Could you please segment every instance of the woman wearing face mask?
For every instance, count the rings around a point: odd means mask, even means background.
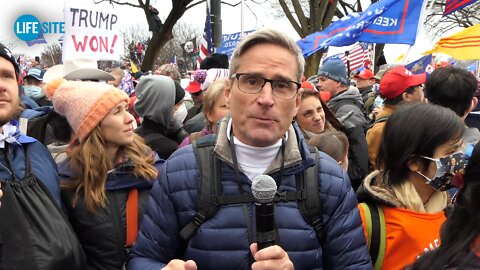
[[[465,175],[461,178],[463,182],[461,186],[460,191],[456,196],[454,208],[449,210],[448,218],[442,227],[441,234],[441,244],[439,248],[432,252],[425,254],[408,270],[450,269],[480,269],[480,187],[480,143],[477,144],[465,170]]]
[[[463,171],[465,164],[461,150],[464,125],[459,117],[451,110],[436,105],[415,103],[402,105],[390,117],[386,124],[377,161],[377,167],[381,169],[372,173],[366,177],[357,194],[360,203],[365,202],[359,206],[365,233],[369,246],[373,262],[377,269],[402,269],[413,262],[418,256],[440,245],[439,236],[440,227],[446,218],[444,211],[450,200],[446,191],[452,187],[452,181],[455,174]],[[375,229],[374,222],[368,216],[376,216],[377,210],[379,218],[384,217],[385,224],[380,230]]]
[[[123,269],[127,258],[127,251],[136,239],[138,228],[153,181],[157,179],[158,172],[162,162],[154,152],[144,144],[142,139],[133,132],[133,117],[128,111],[128,97],[125,92],[109,85],[92,82],[84,82],[56,80],[46,85],[47,93],[52,99],[55,111],[66,117],[75,134],[67,152],[68,158],[58,165],[62,189],[62,200],[70,222],[81,244],[87,259],[89,269]]]
[[[176,83],[169,77],[161,75],[152,75],[148,76],[143,76],[135,88],[136,98],[134,109],[143,120],[140,127],[135,131],[144,138],[146,144],[156,151],[161,159],[166,159],[178,148],[178,144],[189,134],[184,131],[182,122],[186,115],[186,108],[182,101],[184,97],[185,92],[178,83]]]

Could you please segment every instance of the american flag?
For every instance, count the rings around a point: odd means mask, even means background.
[[[361,43],[357,43],[350,49],[347,57],[345,53],[339,53],[328,55],[324,60],[323,58],[323,63],[333,60],[339,59],[343,61],[347,68],[347,58],[350,62],[350,72],[362,67],[366,67],[370,69],[372,68],[371,65],[372,64],[371,57],[371,51],[367,43]]]
[[[372,62],[371,59],[371,51],[366,43],[356,43],[350,50],[348,56],[344,53],[341,59],[345,64],[347,67],[347,60],[351,61],[350,62],[350,71],[353,71],[359,68],[364,67],[370,68]]]
[[[213,52],[212,34],[211,25],[211,19],[208,5],[207,3],[206,12],[206,18],[203,37],[201,39],[199,43],[199,49],[198,47],[199,55],[197,61],[197,66],[198,68],[203,59],[207,57],[209,54]]]
[[[472,4],[478,0],[447,0],[445,4],[445,9],[443,15],[444,16],[446,16],[468,5]]]

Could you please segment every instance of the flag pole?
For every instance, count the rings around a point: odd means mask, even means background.
[[[350,53],[349,51],[345,51],[345,55],[347,59],[346,61],[347,63],[347,75],[350,80],[350,72],[351,74],[350,65],[350,60],[349,53]]]
[[[241,27],[240,32],[240,37],[243,38],[244,34],[244,2],[245,1],[241,0],[241,22],[240,29]]]
[[[370,58],[372,65],[372,71],[375,72],[375,55],[376,43],[373,43],[372,46],[372,50],[370,52],[371,60]]]
[[[477,80],[480,76],[480,60],[477,60],[476,74]]]
[[[412,45],[410,45],[407,50],[407,52],[406,52],[403,60],[402,65],[405,65],[407,63],[407,59],[412,47]]]

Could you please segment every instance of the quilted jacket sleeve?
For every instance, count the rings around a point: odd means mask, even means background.
[[[327,179],[332,181],[321,181],[321,195],[324,211],[324,241],[323,246],[324,269],[373,269],[368,251],[355,195],[345,172],[340,172],[338,166],[332,166],[326,165],[320,174],[320,179]],[[325,165],[334,160],[323,158],[319,161]],[[328,175],[332,176],[329,179]]]
[[[143,218],[137,240],[129,255],[129,261],[127,265],[127,269],[158,270],[164,267],[171,259],[175,258],[176,253],[180,250],[180,239],[178,239],[178,227],[176,213],[168,192],[167,177],[166,169],[168,165],[168,160],[160,172],[160,178],[155,183],[152,189],[145,214]]]

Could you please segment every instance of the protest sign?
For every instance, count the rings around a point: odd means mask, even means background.
[[[76,6],[67,6],[65,9],[65,31],[63,53],[63,59],[82,58],[80,57],[92,58],[97,60],[106,59],[119,60],[124,53],[124,44],[123,37],[119,28],[119,16],[111,10],[105,11],[90,7]]]
[[[229,58],[231,57],[237,45],[241,40],[241,36],[240,31],[236,33],[222,35],[222,46],[218,48],[217,48],[216,52],[219,53],[227,54]],[[255,30],[249,30],[251,31],[246,31],[244,32],[244,36],[245,36],[253,32]]]

